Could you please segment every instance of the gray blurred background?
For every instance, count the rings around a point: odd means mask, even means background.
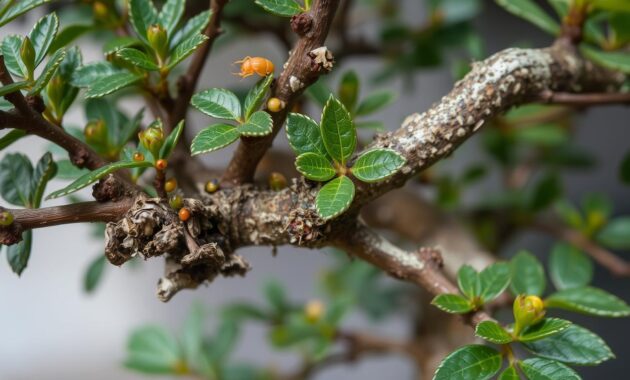
[[[0,380],[52,379],[141,379],[145,376],[122,369],[126,340],[131,329],[146,323],[163,324],[174,330],[179,329],[193,301],[199,300],[212,311],[226,301],[259,299],[261,286],[267,278],[275,278],[287,285],[288,292],[295,300],[307,300],[318,296],[314,285],[321,270],[332,262],[326,253],[280,246],[278,256],[273,258],[269,248],[252,248],[240,252],[253,264],[253,269],[245,278],[219,279],[209,286],[193,291],[183,291],[166,305],[155,299],[155,286],[163,266],[161,259],[148,260],[135,268],[108,267],[102,284],[94,295],[88,296],[82,291],[82,278],[87,265],[102,250],[103,242],[90,237],[91,228],[86,225],[68,225],[35,231],[32,255],[28,266],[19,279],[2,259],[0,266]],[[621,107],[607,107],[590,110],[582,115],[577,135],[578,143],[596,156],[599,164],[594,172],[565,172],[565,185],[573,200],[590,191],[604,192],[615,200],[617,214],[630,212],[629,190],[617,181],[617,165],[630,146],[629,109]],[[402,80],[390,80],[385,86],[399,93],[398,101],[377,116],[394,130],[406,115],[428,108],[451,88],[454,79],[447,68],[420,72],[415,77],[416,90],[412,93],[404,92]],[[486,51],[492,53],[525,40],[534,47],[550,44],[550,38],[487,1],[476,25],[484,38]],[[231,62],[245,55],[269,57],[278,63],[286,59],[282,48],[263,37],[239,42],[213,52],[199,88],[233,86],[239,80],[229,75]],[[592,328],[606,340],[619,358],[596,367],[580,369],[585,378],[623,379],[630,346],[626,338],[630,324],[627,319],[601,319],[573,317],[576,322]],[[408,379],[415,372],[405,357],[385,356],[361,361],[356,365],[336,367],[318,374],[315,379]],[[299,357],[272,352],[265,343],[265,329],[253,327],[245,329],[235,357],[261,364],[273,363],[290,369],[299,363]],[[364,328],[388,336],[405,336],[408,328],[403,318],[392,318],[375,327],[359,316],[352,316],[346,325],[358,329]],[[539,235],[521,234],[502,255],[507,257],[520,248],[527,248],[544,257],[550,242]],[[448,160],[447,166],[455,171],[468,162],[482,159],[477,138],[473,138]],[[630,292],[628,279],[614,279],[598,267],[595,284],[630,301]],[[20,151],[35,159],[40,158],[48,143],[30,136],[1,153]],[[378,66],[378,61],[350,59],[332,75],[336,77],[345,68],[353,67],[366,79]],[[31,13],[27,21],[3,27],[0,38],[10,33],[26,33],[43,9]],[[87,39],[81,39],[85,63],[100,58],[100,46]],[[409,0],[407,14],[411,23],[424,19],[423,9],[418,0]],[[214,166],[225,162],[233,149],[228,149],[204,157]],[[76,107],[68,118],[70,124],[81,126],[85,122],[82,111]],[[201,129],[208,120],[192,111],[190,127]],[[490,180],[474,188],[477,193],[466,195],[472,198],[495,186]],[[125,109],[135,112],[142,104],[124,100]],[[65,182],[53,181],[48,190],[60,188]],[[47,202],[45,206],[63,204],[63,199]],[[276,144],[285,145],[282,137]],[[369,31],[370,25],[361,25]]]

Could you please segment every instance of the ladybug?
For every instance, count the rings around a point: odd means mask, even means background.
[[[256,74],[262,77],[266,76],[273,73],[274,69],[274,64],[270,60],[263,57],[250,57],[248,56],[240,60],[233,63],[241,64],[241,69],[240,73],[235,74],[243,78]]]

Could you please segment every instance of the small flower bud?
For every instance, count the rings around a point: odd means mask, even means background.
[[[87,123],[84,130],[84,134],[87,142],[90,144],[102,144],[106,142],[107,136],[107,128],[103,120],[94,120],[96,121],[91,121]]]
[[[140,152],[135,152],[133,156],[133,160],[137,162],[140,162],[145,160],[144,154],[143,154]]]
[[[56,106],[60,105],[63,99],[64,93],[64,81],[59,75],[55,75],[49,82],[46,87],[46,94],[48,99],[52,104]]]
[[[31,41],[29,37],[24,37],[20,49],[20,57],[22,61],[26,67],[28,71],[27,79],[33,79],[33,72],[35,68],[35,60],[36,54],[33,46]]]
[[[178,210],[182,208],[183,204],[183,201],[181,196],[179,195],[174,195],[170,197],[169,202],[170,206],[174,209]]]
[[[0,213],[0,226],[5,227],[9,226],[13,223],[14,219],[14,216],[8,211],[4,211]]]
[[[304,313],[307,321],[311,323],[315,323],[319,321],[323,315],[325,311],[325,307],[321,301],[317,300],[312,300],[307,303],[304,308]]]
[[[147,30],[147,39],[150,45],[161,59],[165,59],[167,55],[168,51],[168,38],[166,30],[159,24],[152,24]]]
[[[267,102],[267,109],[272,112],[278,112],[284,109],[285,105],[287,104],[278,98],[274,97],[271,97]]]
[[[154,158],[158,158],[160,150],[164,142],[164,135],[162,127],[158,123],[154,123],[143,131],[139,132],[138,136],[141,143],[147,150],[151,152]]]
[[[513,312],[515,320],[514,334],[519,335],[522,330],[527,327],[535,324],[544,318],[545,312],[544,302],[538,296],[532,295],[528,296],[520,295],[515,299],[513,306]]]
[[[205,186],[205,191],[208,193],[212,193],[216,192],[219,188],[219,182],[217,179],[213,179],[209,181],[208,181]]]
[[[268,180],[269,186],[272,190],[277,191],[279,191],[287,187],[287,181],[285,176],[280,173],[276,172],[272,172],[269,176]]]

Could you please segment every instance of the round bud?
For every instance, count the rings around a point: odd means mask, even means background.
[[[28,79],[32,79],[32,75],[35,68],[35,62],[36,54],[33,46],[31,41],[29,37],[24,37],[20,49],[20,57],[22,61],[26,67],[28,71]]]
[[[169,178],[165,183],[164,188],[166,192],[170,192],[174,191],[177,187],[177,180],[174,178]]]
[[[275,97],[273,97],[268,99],[267,104],[267,109],[272,112],[278,112],[282,110],[285,106],[285,102]]]
[[[177,210],[182,208],[183,204],[183,200],[181,196],[179,195],[174,195],[170,197],[169,202],[169,203],[172,208]]]
[[[158,159],[155,165],[156,169],[160,170],[164,170],[166,169],[168,165],[167,161],[163,159]]]
[[[14,216],[8,211],[4,211],[0,213],[0,226],[7,227],[5,226],[9,226],[13,223],[14,219]]]
[[[142,146],[151,152],[156,159],[159,155],[159,152],[164,142],[164,135],[162,127],[159,123],[154,123],[143,131],[139,132],[138,136]]]
[[[135,152],[133,155],[133,160],[137,162],[140,162],[145,160],[144,154],[143,154],[140,152]]]
[[[212,193],[216,192],[219,188],[219,182],[217,179],[213,179],[209,181],[208,181],[205,186],[205,191],[208,193]]]
[[[544,318],[545,312],[544,302],[537,296],[533,295],[526,296],[524,295],[519,295],[515,300],[513,306],[513,312],[515,320],[514,334],[517,335],[525,328],[535,324]]]
[[[183,207],[179,210],[178,215],[180,220],[185,222],[186,221],[190,218],[191,214],[189,210],[187,208]]]
[[[268,180],[269,186],[272,190],[277,191],[279,191],[287,187],[287,182],[286,178],[283,174],[276,172],[272,172],[269,176]]]
[[[107,135],[107,129],[105,123],[101,120],[94,120],[96,121],[91,121],[86,124],[84,131],[84,133],[86,140],[89,144],[101,144],[105,142]]]
[[[147,39],[150,45],[158,55],[162,59],[166,57],[168,50],[168,40],[167,31],[159,24],[153,24],[147,28]]]
[[[324,314],[325,308],[322,302],[318,300],[312,300],[307,303],[304,308],[304,314],[308,322],[315,323],[319,321]]]

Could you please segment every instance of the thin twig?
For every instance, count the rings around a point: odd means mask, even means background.
[[[583,107],[598,105],[616,105],[620,104],[625,105],[630,105],[630,93],[577,93],[555,92],[550,90],[546,90],[539,94],[536,100],[540,102],[550,104],[565,105]]]

